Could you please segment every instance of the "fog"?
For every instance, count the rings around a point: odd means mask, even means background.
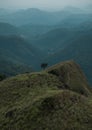
[[[17,1],[13,0],[0,0],[0,8],[16,8],[14,9],[19,8],[33,8],[48,9],[53,9],[53,10],[62,8],[66,6],[70,6],[85,7],[87,5],[88,5],[92,4],[92,0],[15,0]]]

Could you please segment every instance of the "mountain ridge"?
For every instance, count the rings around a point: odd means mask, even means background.
[[[85,93],[81,93],[81,91],[76,91],[72,89],[68,89],[66,85],[64,89],[64,84],[61,79],[60,81],[59,75],[52,74],[51,69],[54,71],[59,69],[60,70],[60,66],[67,75],[67,71],[69,71],[75,75],[75,81],[78,77],[79,79],[79,74],[85,81],[87,84],[86,80],[83,75],[81,75],[80,70],[76,65],[77,64],[71,61],[67,61],[69,62],[65,62],[55,65],[55,67],[49,68],[41,72],[29,73],[24,74],[15,76],[16,77],[9,78],[0,82],[0,100],[0,112],[0,129],[2,130],[11,129],[15,130],[17,127],[17,130],[24,129],[22,130],[27,130],[31,129],[32,130],[36,129],[41,130],[45,129],[52,130],[61,130],[61,128],[64,130],[76,129],[74,130],[81,129],[86,130],[86,129],[90,130],[92,127],[92,115],[91,117],[92,111],[92,107],[91,88],[89,88],[89,87],[85,89],[84,84],[83,86],[79,86],[78,90],[82,90],[86,92]],[[78,74],[71,72],[70,68],[70,64],[76,68],[72,68],[72,70],[76,72],[76,69]],[[80,84],[84,82],[80,80],[79,83]],[[62,77],[62,71],[60,71],[60,73]],[[78,87],[78,83],[75,87],[75,88]],[[71,82],[73,82],[71,75],[70,77],[72,79]],[[66,75],[64,79],[68,76]],[[64,65],[65,67],[62,66]]]
[[[38,64],[38,68],[40,68],[39,66],[40,66],[41,59],[40,54],[42,54],[42,52],[36,48],[27,41],[26,40],[26,39],[20,36],[14,35],[2,35],[4,36],[0,36],[0,59],[1,65],[0,71],[2,74],[2,70],[4,70],[4,74],[6,70],[7,73],[12,73],[13,71],[12,67],[13,67],[13,63],[15,67],[14,67],[15,69],[17,64],[17,67],[19,63],[20,67],[21,65],[25,66],[25,67],[24,66],[25,70],[29,70],[25,68],[27,67],[27,65],[29,69],[31,66],[31,69],[32,67],[34,71],[34,67],[36,70],[37,68],[35,68],[37,64]],[[7,67],[8,66],[9,69],[10,67],[9,68],[10,63],[11,65],[12,72],[8,72],[11,70],[7,70]],[[6,67],[6,63],[5,65],[2,63],[6,62],[7,64],[7,65]],[[37,58],[38,56],[39,58],[39,59]],[[4,62],[2,62],[3,60]],[[21,67],[19,68],[21,69]]]

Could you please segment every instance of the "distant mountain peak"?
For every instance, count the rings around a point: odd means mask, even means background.
[[[27,11],[42,11],[40,9],[36,8],[28,8]]]
[[[81,8],[70,6],[66,6],[64,9],[64,11],[68,11],[74,13],[75,11],[76,13],[83,12],[83,10],[79,9]],[[74,12],[73,12],[73,11],[74,11]]]

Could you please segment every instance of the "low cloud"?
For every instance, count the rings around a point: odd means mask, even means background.
[[[92,4],[92,0],[15,0],[17,1],[13,0],[0,0],[0,7],[7,8],[13,7],[11,8],[15,7],[16,8],[32,8],[30,7],[37,8],[54,8],[52,9],[57,8],[58,8],[66,6],[84,6],[90,4]]]

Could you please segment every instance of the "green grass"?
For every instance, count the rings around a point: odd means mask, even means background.
[[[80,73],[80,69],[76,67],[76,65],[72,62],[69,62],[65,63],[65,69],[61,64],[53,67],[45,71],[33,73],[29,73],[16,76],[5,80],[0,82],[0,130],[91,130],[92,128],[92,98],[90,89],[86,80],[84,77],[83,73]],[[67,77],[67,73],[68,69],[71,73],[71,74],[69,78],[71,82],[67,83],[70,87],[65,88],[65,85],[68,79]],[[65,77],[66,79],[61,80],[62,73],[62,69],[66,76]],[[80,76],[82,80],[81,79],[76,86],[76,82],[79,80],[78,76]],[[70,63],[75,70],[71,71],[70,67]],[[51,74],[52,70],[59,73],[55,74],[57,73]],[[81,89],[86,92],[81,94],[80,91]],[[76,72],[72,78],[72,73],[75,71]],[[84,84],[88,86],[83,86]]]
[[[81,94],[86,95],[86,96],[90,94],[90,88],[86,78],[84,74],[78,64],[74,64],[76,63],[73,61],[68,61],[55,65],[52,67],[48,69],[47,68],[47,72],[55,75],[58,76],[61,81],[66,85],[67,85],[68,89],[72,90]]]

